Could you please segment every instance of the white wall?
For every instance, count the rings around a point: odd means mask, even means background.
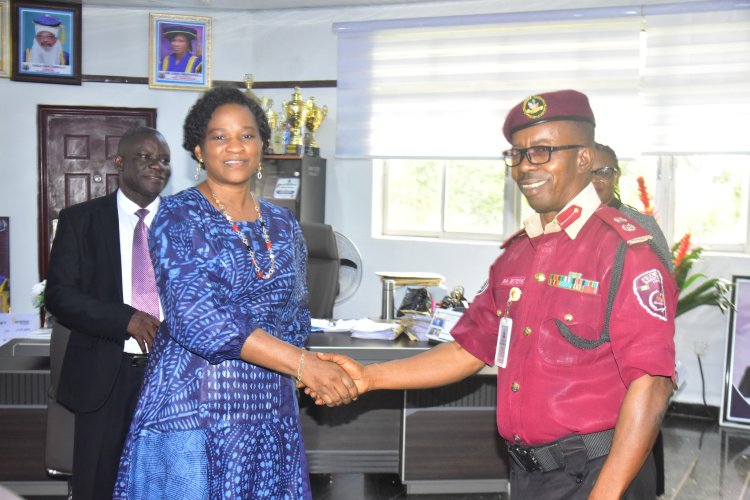
[[[0,99],[3,115],[0,125],[0,150],[3,154],[0,172],[0,215],[11,217],[11,266],[13,311],[32,312],[30,289],[39,280],[37,248],[38,202],[36,106],[42,104],[154,107],[158,112],[157,125],[171,145],[173,156],[173,175],[166,192],[172,194],[193,184],[194,163],[181,148],[183,117],[198,94],[187,91],[151,90],[145,85],[90,83],[74,86],[14,82],[0,78]],[[245,73],[253,73],[257,81],[336,80],[336,39],[330,26],[335,22],[411,17],[475,14],[512,11],[519,4],[525,11],[606,6],[604,0],[506,2],[499,0],[484,0],[396,6],[247,12],[182,11],[178,13],[213,16],[213,79],[241,81]],[[338,317],[376,316],[380,310],[380,287],[375,271],[434,271],[445,275],[449,287],[462,284],[470,294],[483,283],[488,267],[499,252],[497,244],[465,244],[372,237],[372,171],[369,162],[335,159],[336,89],[303,89],[303,97],[314,96],[320,105],[327,104],[331,110],[318,135],[322,156],[328,158],[326,220],[356,243],[364,257],[364,279],[357,295],[334,310]],[[147,77],[148,57],[148,9],[118,9],[83,5],[83,74]],[[708,343],[704,363],[707,403],[720,404],[726,317],[711,309],[703,307],[678,320],[678,357],[686,364],[689,376],[677,399],[686,402],[701,402],[700,379],[692,345],[697,339]],[[750,274],[750,260],[746,257],[706,256],[705,268],[709,274],[731,278],[731,274]],[[282,100],[290,98],[291,89],[255,92],[275,99],[277,110]],[[619,4],[665,3],[624,1]]]

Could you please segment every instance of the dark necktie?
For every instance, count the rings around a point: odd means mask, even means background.
[[[134,230],[132,252],[132,292],[131,303],[133,307],[149,314],[158,319],[160,317],[159,310],[159,301],[154,272],[148,249],[148,228],[144,221],[145,216],[150,212],[146,209],[142,208],[135,213],[139,218]]]

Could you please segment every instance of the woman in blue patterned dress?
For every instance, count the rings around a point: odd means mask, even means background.
[[[295,379],[321,393],[328,405],[348,403],[357,395],[351,379],[336,365],[304,354],[303,346],[309,333],[309,312],[306,305],[306,249],[300,228],[289,210],[254,198],[250,186],[251,175],[260,175],[262,152],[271,135],[262,108],[237,89],[217,88],[206,92],[192,107],[185,121],[183,145],[206,170],[205,182],[163,200],[151,228],[150,247],[165,318],[155,339],[134,418],[123,452],[114,497],[126,499],[308,499],[311,495],[296,399]]]

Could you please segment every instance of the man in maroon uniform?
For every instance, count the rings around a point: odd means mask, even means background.
[[[673,278],[647,243],[651,235],[617,210],[601,203],[591,182],[595,120],[586,95],[566,90],[528,97],[509,112],[503,130],[512,147],[502,155],[520,189],[536,213],[523,222],[525,227],[502,244],[504,252],[491,267],[488,281],[451,333],[456,340],[409,359],[363,367],[340,355],[321,356],[344,365],[358,385],[360,394],[368,390],[433,387],[455,382],[478,371],[483,365],[497,366],[497,425],[512,458],[510,480],[513,499],[655,498],[655,471],[651,450],[671,394],[674,365],[674,316],[678,292]]]

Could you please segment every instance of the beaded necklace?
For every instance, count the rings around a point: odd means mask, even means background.
[[[260,224],[265,245],[269,253],[269,259],[271,263],[269,271],[265,273],[261,270],[258,263],[254,252],[247,237],[243,234],[228,212],[213,191],[210,192],[222,214],[230,224],[232,229],[242,242],[246,248],[251,259],[256,275],[262,279],[267,280],[275,273],[276,260],[272,245],[259,205],[254,203],[254,207]]]

